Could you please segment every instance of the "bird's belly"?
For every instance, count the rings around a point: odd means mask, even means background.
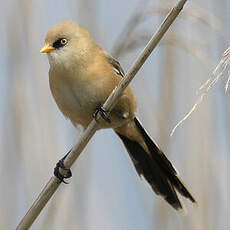
[[[65,116],[70,119],[72,123],[76,126],[79,124],[86,128],[93,118],[93,115],[96,109],[100,104],[104,103],[110,92],[109,90],[103,92],[103,82],[94,81],[90,81],[66,79],[62,77],[63,78],[53,78],[50,82],[50,87],[54,98],[59,108],[64,115]],[[123,112],[128,111],[129,115],[128,119],[121,118],[114,113],[110,113],[111,121],[113,122],[109,123],[101,120],[98,124],[98,129],[105,128],[117,128],[125,123],[134,116],[135,108],[135,103],[131,104],[128,96],[127,96],[119,100],[115,108]],[[125,98],[128,100],[123,100]],[[123,107],[126,106],[126,109]]]
[[[97,106],[97,98],[95,94],[95,93],[90,86],[79,85],[76,87],[73,86],[75,85],[67,84],[63,82],[63,84],[56,85],[55,88],[51,88],[52,93],[55,100],[59,108],[64,115],[71,120],[71,122],[75,125],[80,124],[86,127],[93,117],[93,114]]]

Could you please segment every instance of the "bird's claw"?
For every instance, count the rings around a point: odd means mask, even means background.
[[[72,177],[72,173],[70,169],[66,168],[64,165],[64,159],[66,158],[62,158],[56,165],[56,167],[54,169],[54,175],[62,182],[66,184],[69,184],[64,180],[69,178]],[[64,175],[60,173],[60,169],[59,171],[60,168],[64,170],[65,171],[67,171]]]
[[[93,117],[97,122],[98,118],[98,114],[100,113],[101,116],[106,122],[111,123],[111,119],[109,115],[108,116],[108,111],[107,111],[103,108],[104,107],[100,105],[100,106],[97,107],[95,112],[94,112]]]

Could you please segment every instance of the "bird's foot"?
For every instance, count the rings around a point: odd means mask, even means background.
[[[96,107],[96,111],[94,112],[93,117],[97,122],[98,118],[98,114],[100,113],[101,116],[106,122],[111,123],[111,119],[109,115],[108,116],[108,111],[105,110],[102,105],[98,105],[100,106]]]
[[[72,177],[72,173],[71,170],[65,167],[64,162],[65,159],[71,151],[71,150],[60,160],[59,160],[54,169],[54,175],[62,182],[66,184],[69,184],[64,180],[69,178]],[[60,169],[61,169],[65,171],[67,172],[64,174],[60,173]]]

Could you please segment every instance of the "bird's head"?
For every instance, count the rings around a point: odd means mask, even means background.
[[[64,21],[63,23],[57,24],[50,28],[46,36],[45,43],[44,47],[39,51],[42,53],[47,53],[49,61],[51,67],[56,67],[57,65],[61,67],[66,67],[70,66],[74,63],[76,65],[80,64],[84,64],[84,60],[87,56],[89,52],[87,51],[94,46],[93,41],[87,31],[79,25],[71,21]]]

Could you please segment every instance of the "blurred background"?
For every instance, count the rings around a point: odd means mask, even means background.
[[[230,229],[230,199],[229,166],[230,111],[229,92],[225,95],[224,88],[225,81],[218,82],[192,116],[179,127],[171,138],[169,134],[172,129],[191,107],[197,98],[196,91],[209,76],[219,61],[224,50],[229,46],[230,34],[230,0],[194,0],[188,2],[181,14],[139,72],[131,85],[139,102],[138,116],[151,135],[174,164],[186,184],[198,201],[199,207],[192,206],[188,201],[184,201],[188,212],[187,216],[182,216],[176,212],[162,199],[155,194],[144,180],[139,178],[124,148],[112,130],[103,130],[96,133],[73,167],[73,176],[70,184],[61,186],[30,229],[36,230],[45,229],[77,229],[90,230],[94,229],[119,230],[185,229],[190,230],[211,229]],[[49,67],[47,57],[39,52],[44,43],[45,35],[50,27],[67,19],[71,19],[79,23],[89,31],[97,43],[119,60],[126,71],[175,2],[170,0],[134,0],[130,1],[86,0],[70,0],[66,1],[46,0],[39,1],[23,0],[1,1],[0,18],[1,47],[0,58],[0,165],[1,184],[0,195],[0,229],[14,229],[52,175],[55,164],[71,147],[78,139],[80,131],[74,129],[58,110],[49,90],[48,75]]]

